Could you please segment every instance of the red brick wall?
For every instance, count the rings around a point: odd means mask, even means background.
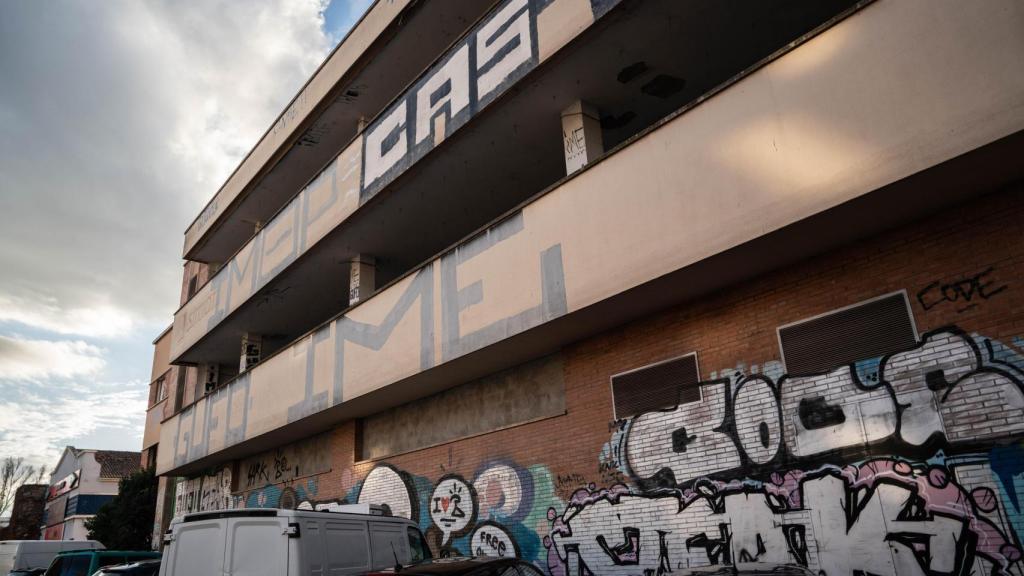
[[[434,549],[466,552],[511,549],[558,574],[575,573],[581,561],[594,573],[641,573],[667,563],[673,568],[748,558],[802,564],[813,570],[909,573],[911,564],[924,571],[1021,569],[1019,535],[1024,533],[1024,517],[1012,507],[1014,487],[1000,476],[1020,468],[1023,407],[1016,404],[1024,375],[1015,359],[968,366],[966,355],[975,334],[991,339],[996,351],[1024,353],[1024,285],[1024,188],[1017,186],[684,304],[565,348],[564,357],[567,414],[374,462],[354,462],[355,423],[345,423],[332,433],[332,472],[290,483],[296,499],[316,504],[358,496],[360,482],[381,465],[393,467],[372,480],[385,493],[411,504]],[[677,465],[674,476],[645,477],[625,468],[629,454],[651,453],[667,441],[636,436],[660,418],[669,426],[674,414],[613,423],[609,378],[614,374],[696,350],[704,380],[770,371],[767,387],[782,387],[776,327],[898,290],[907,290],[919,335],[953,324],[966,332],[945,334],[931,356],[906,360],[924,372],[944,371],[950,387],[917,396],[900,417],[895,410],[871,425],[903,427],[885,440],[833,450],[807,459],[795,458],[786,443],[771,462],[753,462],[749,456],[738,469],[710,449],[704,457],[710,468],[724,468],[704,480],[685,477]],[[812,518],[811,499],[855,477],[871,485],[880,517],[920,520],[939,514],[953,540],[935,535],[915,549],[909,542],[930,528],[914,525],[907,535],[861,543],[853,535],[885,531],[858,516],[843,545],[828,539],[829,527]],[[909,445],[910,422],[931,422],[912,410],[940,412],[950,440],[975,440],[948,447],[941,439]],[[865,396],[857,411],[889,401],[885,386],[863,391],[832,378],[830,402]],[[238,501],[274,506],[283,486],[238,495]],[[477,518],[447,518],[455,530],[445,530],[438,519],[450,513],[454,497],[459,508]],[[897,356],[888,368],[896,393],[911,394],[896,384]],[[620,484],[613,495],[589,492]],[[835,378],[850,378],[851,370],[840,366]],[[729,394],[736,394],[743,379],[733,378]],[[954,388],[953,379],[969,373],[974,375]],[[787,439],[795,426],[790,418],[783,425]],[[765,506],[768,491],[775,490],[772,510]],[[569,505],[574,493],[587,501]],[[642,526],[626,525],[629,514]],[[480,524],[489,517],[501,526]]]

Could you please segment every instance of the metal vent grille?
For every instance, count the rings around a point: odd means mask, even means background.
[[[792,375],[804,375],[825,372],[847,364],[914,347],[917,342],[917,334],[905,291],[900,291],[863,302],[810,319],[778,328],[778,335],[784,364],[788,373]]]
[[[684,356],[657,363],[616,375],[611,377],[614,415],[616,419],[626,418],[650,411],[673,407],[679,404],[701,400],[696,352]]]

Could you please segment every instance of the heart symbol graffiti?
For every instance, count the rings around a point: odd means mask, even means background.
[[[441,504],[444,511],[447,511],[450,502],[450,498],[448,497],[442,497],[441,500]]]

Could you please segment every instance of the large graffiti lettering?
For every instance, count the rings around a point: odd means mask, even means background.
[[[233,507],[233,499],[231,495],[232,471],[230,467],[225,467],[214,472],[190,478],[181,478],[175,485],[174,516],[179,516],[187,513],[227,509]]]
[[[358,481],[342,470],[346,493],[335,499],[319,500],[316,477],[251,490],[237,505],[330,510],[343,503],[375,504],[418,523],[436,555],[518,556],[545,568],[553,576],[662,575],[692,568],[749,563],[783,564],[824,576],[1023,576],[1024,502],[1024,360],[1018,348],[950,327],[926,333],[914,348],[814,375],[787,375],[777,361],[716,371],[701,386],[700,400],[610,423],[610,437],[592,471],[550,470],[545,466],[492,460],[463,477],[450,459],[439,477],[429,479],[381,462]],[[262,458],[266,465],[240,470],[263,479],[275,475],[274,452]],[[287,471],[299,461],[289,455]]]
[[[704,476],[719,476],[741,469],[750,472],[770,472],[781,462],[812,461],[882,443],[909,454],[924,455],[940,444],[964,445],[1010,437],[1024,431],[1024,373],[1018,365],[1000,358],[989,339],[975,338],[952,326],[926,334],[917,348],[878,359],[873,370],[861,364],[845,366],[823,374],[808,376],[782,376],[775,380],[764,374],[741,375],[702,382],[702,400],[679,405],[671,410],[646,413],[633,418],[622,438],[628,472],[639,482],[663,486],[682,485]],[[978,424],[995,420],[999,426]],[[985,407],[985,415],[971,409]]]
[[[797,565],[828,576],[904,575],[949,576],[1020,574],[1024,520],[1019,496],[1024,490],[1024,450],[1019,439],[1024,428],[1024,358],[1012,347],[950,327],[925,334],[915,348],[814,375],[785,375],[776,361],[758,368],[719,371],[701,385],[701,400],[619,421],[601,456],[602,467],[617,462],[628,481],[603,490],[591,485],[574,493],[564,509],[550,508],[552,531],[544,541],[549,571],[556,576],[595,574],[662,574],[681,568],[750,562]]]
[[[954,480],[954,469],[947,465],[912,464],[906,460],[874,459],[859,465],[835,466],[777,474],[768,482],[706,480],[684,490],[636,495],[624,486],[606,490],[581,489],[572,497],[564,513],[554,518],[551,537],[547,542],[551,572],[563,574],[570,563],[594,574],[620,573],[619,567],[630,565],[656,570],[667,561],[672,568],[744,562],[796,564],[830,575],[880,574],[967,575],[982,565],[991,574],[1007,574],[1021,556],[1021,548],[1000,525],[997,494],[987,486],[971,488]]]

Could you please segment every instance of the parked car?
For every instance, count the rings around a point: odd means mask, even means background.
[[[128,563],[144,559],[160,559],[161,553],[150,551],[85,550],[75,550],[60,553],[56,556],[44,574],[44,576],[91,576],[103,567]]]
[[[34,540],[8,540],[0,542],[0,576],[29,576],[35,571],[44,572],[58,553],[63,551],[83,549],[101,549],[105,548],[100,542],[91,540],[80,541]]]
[[[415,564],[391,567],[381,570],[366,573],[366,576],[393,576],[397,574],[404,576],[545,576],[534,564],[512,557],[493,557],[479,556],[477,557],[458,557],[431,559]]]
[[[160,576],[305,576],[311,574],[350,575],[429,559],[430,552],[416,523],[404,518],[390,516],[382,507],[363,505],[340,505],[329,511],[262,509],[243,509],[189,514],[173,520],[166,536]]]
[[[117,565],[106,566],[97,571],[93,576],[112,576],[116,575],[125,576],[156,576],[160,568],[161,560],[155,559],[149,559]]]

